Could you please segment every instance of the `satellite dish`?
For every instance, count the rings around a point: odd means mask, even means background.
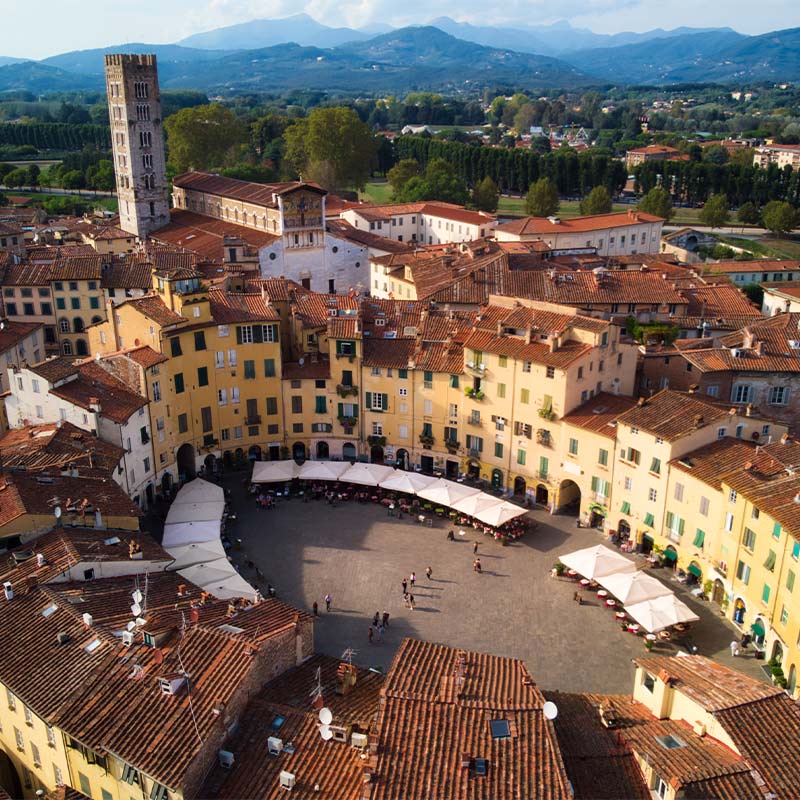
[[[141,606],[137,603],[136,603],[130,607],[133,614],[135,617],[139,617],[141,615],[142,611]]]
[[[132,598],[135,603],[140,604],[141,604],[143,597],[142,593],[137,588],[132,594]]]
[[[127,630],[130,631],[134,630],[136,626],[136,622],[134,621],[129,621],[127,625]]]
[[[332,713],[330,709],[326,707],[324,707],[319,710],[318,716],[321,723],[325,726],[330,725],[333,719]]]
[[[545,718],[549,720],[554,720],[558,714],[558,710],[556,704],[548,700],[543,706],[543,713]]]
[[[320,726],[320,734],[322,739],[326,741],[330,740],[333,736],[333,732],[331,730],[327,725]]]
[[[61,506],[56,506],[53,513],[56,518],[56,519],[60,519],[62,515],[62,511],[60,507]]]

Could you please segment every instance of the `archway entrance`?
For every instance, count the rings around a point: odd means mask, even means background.
[[[538,505],[545,506],[549,506],[549,491],[548,487],[543,484],[537,484],[535,492],[535,501]]]
[[[677,552],[673,546],[669,545],[664,551],[664,558],[665,566],[674,569],[678,558]]]
[[[420,465],[422,473],[432,474],[434,470],[434,460],[432,456],[428,455],[422,455],[420,458]]]
[[[399,449],[397,452],[397,467],[403,470],[409,470],[409,455],[407,450],[403,449]]]
[[[212,454],[208,454],[204,460],[204,472],[206,477],[209,478],[213,477],[217,470],[217,461],[216,457]]]
[[[19,776],[13,763],[9,757],[4,751],[0,750],[0,785],[10,797],[23,797],[23,792],[21,782]]]
[[[700,566],[696,561],[692,561],[689,565],[687,570],[688,574],[688,583],[692,585],[698,584],[702,582],[702,570]]]
[[[617,526],[617,531],[618,535],[621,540],[625,540],[629,539],[631,530],[630,525],[627,520],[621,519]]]
[[[478,480],[480,477],[480,463],[476,461],[470,461],[467,466],[467,475],[470,479],[474,480]]]
[[[86,342],[82,339],[78,339],[76,342],[76,355],[88,355],[88,348]]]
[[[525,480],[522,476],[518,476],[514,479],[513,488],[513,492],[514,496],[523,497],[526,493],[527,485]]]
[[[717,605],[721,606],[724,600],[725,594],[725,590],[724,585],[720,579],[715,579],[713,584],[712,593],[712,601]]]
[[[281,460],[281,446],[278,444],[268,444],[268,460],[272,461],[276,461]]]
[[[784,654],[783,647],[780,641],[776,640],[773,644],[770,660],[772,660],[779,665],[782,665],[782,662]]]
[[[503,485],[503,475],[502,471],[498,469],[493,469],[491,475],[491,485],[493,489],[498,490],[502,489]]]
[[[253,445],[249,448],[248,453],[249,459],[252,461],[261,461],[262,451],[260,445]]]
[[[351,442],[346,442],[343,446],[342,452],[344,461],[345,460],[353,462],[357,459],[357,453],[355,445]]]
[[[226,470],[230,470],[232,467],[232,455],[230,450],[226,450],[223,454],[223,466]]]
[[[318,441],[316,447],[316,458],[319,460],[325,460],[329,458],[329,444],[325,441]]]
[[[563,513],[578,515],[580,511],[581,493],[579,486],[574,481],[567,479],[562,482],[559,488],[559,511]]]
[[[165,472],[162,477],[161,484],[162,488],[162,492],[166,495],[170,493],[172,486],[172,476],[170,472]]]
[[[460,469],[460,462],[448,459],[446,463],[446,478],[455,480],[458,478]]]
[[[293,444],[292,451],[292,458],[299,464],[304,463],[307,457],[305,444],[301,442],[297,442]]]
[[[176,459],[178,468],[179,476],[182,481],[190,480],[196,477],[196,468],[195,451],[193,445],[189,443],[184,443],[178,450]]]
[[[370,452],[370,462],[377,464],[384,464],[384,448],[380,446],[376,445],[371,447]]]
[[[750,629],[754,644],[759,650],[763,650],[765,647],[765,642],[766,626],[761,618],[756,618]]]

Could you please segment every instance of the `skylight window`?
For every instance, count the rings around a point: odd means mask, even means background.
[[[47,607],[41,612],[43,617],[48,618],[58,609],[57,605],[53,603]]]
[[[654,737],[665,749],[676,749],[686,746],[684,742],[678,738],[668,733],[667,735]]]
[[[88,653],[92,653],[99,648],[102,642],[99,638],[95,638],[86,645],[84,646],[84,650]]]
[[[493,739],[506,739],[511,737],[510,725],[508,720],[504,719],[490,720],[490,730]]]

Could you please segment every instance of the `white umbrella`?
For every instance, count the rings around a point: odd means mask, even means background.
[[[307,461],[302,466],[298,477],[304,480],[319,480],[334,481],[338,480],[340,475],[352,466],[347,462],[321,461]]]
[[[670,594],[627,606],[625,606],[625,612],[649,632],[654,633],[677,624],[696,621],[700,618],[684,603],[673,594]]]
[[[202,502],[174,504],[170,507],[166,520],[166,524],[185,522],[214,521],[220,522],[223,516],[225,507],[224,502],[218,501],[212,501],[210,502]]]
[[[387,490],[411,494],[415,494],[420,490],[437,482],[437,478],[417,473],[399,470],[395,470],[395,472],[379,483],[380,487]]]
[[[299,476],[300,467],[294,460],[285,460],[283,461],[261,462],[254,462],[251,483],[269,483],[289,481]]]
[[[480,490],[451,481],[444,479],[439,479],[434,483],[416,493],[420,498],[442,506],[453,507],[455,503],[464,498],[476,494],[480,494]]]
[[[501,499],[482,492],[468,496],[456,501],[452,507],[455,510],[473,517],[477,517],[478,513],[482,512],[496,506],[502,506],[504,501]]]
[[[482,511],[475,515],[478,520],[493,527],[498,527],[511,520],[526,513],[525,509],[508,502],[504,502],[499,506],[493,506]]]
[[[376,486],[385,478],[387,478],[395,472],[394,468],[386,465],[363,463],[355,463],[340,476],[341,482],[346,482],[371,486]]]
[[[597,582],[619,601],[625,605],[630,604],[636,604],[673,593],[670,589],[654,577],[642,571],[633,572],[615,573],[599,578]]]
[[[250,584],[237,573],[234,573],[226,578],[204,584],[201,588],[219,599],[233,599],[244,597],[254,602],[257,596],[257,590],[253,588]],[[232,619],[229,624],[236,626],[236,620]]]
[[[169,547],[166,548],[175,561],[169,565],[168,569],[173,571],[183,569],[200,563],[212,561],[226,557],[224,548],[219,538],[206,542],[197,542]]]
[[[576,551],[559,557],[561,563],[586,578],[592,580],[617,572],[632,572],[637,569],[634,563],[611,549],[602,545],[598,545]]]
[[[195,522],[184,522],[165,524],[162,545],[168,549],[172,547],[181,546],[193,543],[202,543],[219,541],[220,535],[220,520],[204,520]]]
[[[172,505],[177,504],[200,502],[209,502],[213,501],[224,502],[224,491],[222,487],[214,483],[198,478],[185,484],[178,492]]]
[[[206,584],[215,581],[221,581],[231,576],[237,574],[231,563],[225,558],[219,558],[212,561],[204,562],[179,570],[179,574],[189,581],[201,587],[205,588]]]

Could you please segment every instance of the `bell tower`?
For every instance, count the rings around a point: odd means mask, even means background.
[[[167,193],[166,168],[156,56],[151,54],[110,54],[105,56],[105,70],[114,162],[121,228],[141,239],[146,238],[149,233],[168,224],[170,220]]]

